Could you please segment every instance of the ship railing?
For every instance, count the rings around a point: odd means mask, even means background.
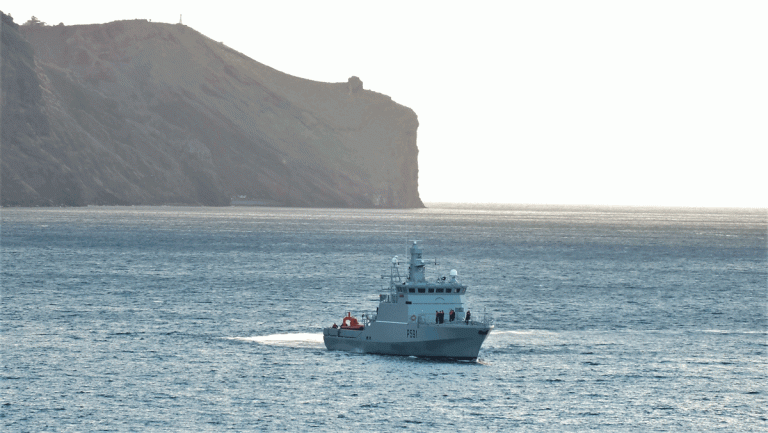
[[[463,325],[467,324],[463,317],[457,317],[451,322],[447,317],[443,323],[437,324],[436,325],[434,315],[428,315],[423,313],[418,315],[418,324],[439,326],[452,325]],[[484,311],[481,319],[470,319],[469,324],[477,326],[483,325],[484,326],[493,326],[494,322],[494,319],[491,315]]]
[[[367,327],[368,326],[372,323],[376,321],[377,317],[377,312],[375,311],[362,311],[360,315],[361,319],[363,325]]]
[[[485,317],[481,320],[476,322],[472,321],[470,322],[472,322],[479,325],[489,326],[493,326],[494,322],[494,319],[491,317]]]
[[[391,292],[387,293],[380,293],[379,296],[379,302],[392,303],[396,303],[398,302],[398,298],[397,294],[393,289]]]
[[[483,317],[481,321],[479,322],[486,326],[493,326],[494,320],[494,319],[491,314],[487,313],[486,309],[484,307],[483,313]]]
[[[494,319],[491,314],[488,313],[484,307],[482,315],[482,318],[478,318],[473,314],[469,322],[470,324],[478,326],[482,325],[483,326],[493,326],[494,322]],[[462,319],[461,322],[465,322]]]

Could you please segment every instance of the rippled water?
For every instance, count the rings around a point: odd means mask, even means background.
[[[0,424],[3,431],[304,430],[398,431],[402,430],[459,431],[756,431],[768,429],[768,310],[767,216],[765,210],[681,209],[437,205],[428,209],[411,211],[259,208],[174,208],[2,209],[2,352]],[[436,257],[439,266],[427,269],[434,276],[458,268],[472,312],[493,314],[497,323],[474,364],[325,351],[320,328],[339,321],[345,311],[373,310],[390,257],[405,254],[406,238],[422,239],[425,257]]]

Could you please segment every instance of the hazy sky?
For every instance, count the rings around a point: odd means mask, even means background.
[[[11,0],[0,7],[20,24],[33,15],[50,25],[97,23],[136,18],[175,24],[183,14],[183,23],[259,61],[291,75],[324,82],[345,82],[352,74],[361,77],[365,88],[389,95],[395,101],[414,109],[419,118],[418,141],[421,197],[425,201],[578,204],[768,207],[768,1],[539,1],[459,2],[431,1],[331,1],[207,2],[184,1],[78,2]]]

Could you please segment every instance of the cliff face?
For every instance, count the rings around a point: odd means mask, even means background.
[[[233,197],[273,205],[361,207],[419,207],[416,134],[418,123],[415,112],[392,101],[389,97],[363,89],[361,80],[354,76],[346,83],[320,83],[293,77],[259,63],[182,25],[159,24],[138,20],[79,26],[15,26],[5,16],[2,28],[2,191],[2,206],[117,204],[177,204],[228,205]]]

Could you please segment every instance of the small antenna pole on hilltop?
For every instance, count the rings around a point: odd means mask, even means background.
[[[180,17],[179,24],[182,24],[182,14],[180,14]]]

